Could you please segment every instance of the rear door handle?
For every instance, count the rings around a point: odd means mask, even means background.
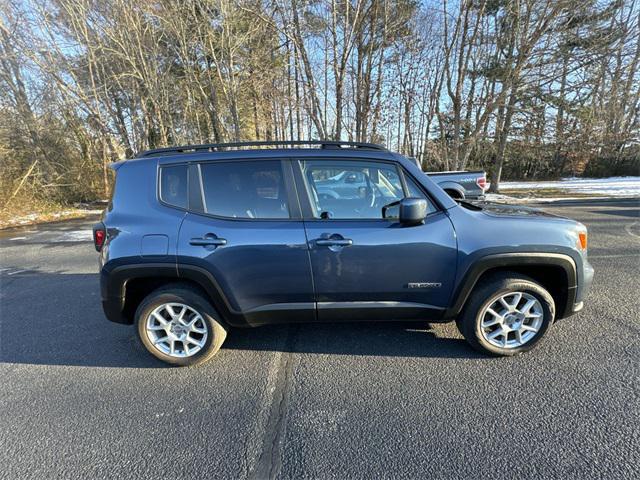
[[[321,238],[316,240],[316,245],[321,246],[349,246],[353,245],[353,241],[351,239],[337,238]]]
[[[223,238],[219,238],[214,234],[208,234],[203,237],[197,238],[191,238],[189,243],[193,246],[223,246],[227,244],[227,240]]]

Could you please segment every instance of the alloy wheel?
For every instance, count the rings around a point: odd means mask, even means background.
[[[163,304],[154,309],[147,318],[145,324],[146,335],[154,347],[164,354],[172,357],[183,358],[192,356],[199,352],[205,345],[208,337],[208,327],[201,314],[191,307],[185,304],[172,302]]]
[[[498,296],[491,300],[480,314],[480,330],[485,340],[496,347],[510,349],[517,348],[531,341],[538,333],[543,324],[544,312],[540,301],[534,296],[525,292],[510,292]]]

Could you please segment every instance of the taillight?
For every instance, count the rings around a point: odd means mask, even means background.
[[[99,223],[94,226],[93,231],[93,237],[95,250],[99,252],[102,248],[105,242],[107,235],[106,229],[103,223]]]
[[[486,187],[486,176],[484,175],[482,176],[477,178],[476,180],[476,184],[484,191]]]

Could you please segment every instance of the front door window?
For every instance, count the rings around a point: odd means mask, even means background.
[[[314,160],[300,162],[314,218],[323,219],[367,219],[372,220],[389,218],[388,214],[383,217],[383,208],[406,197],[416,195],[408,195],[396,166],[387,162]],[[398,211],[391,208],[389,212]]]

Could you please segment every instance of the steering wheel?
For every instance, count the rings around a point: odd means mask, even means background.
[[[369,187],[368,191],[368,195],[371,197],[369,201],[369,207],[373,208],[376,202],[376,196],[374,191],[373,188]]]
[[[375,192],[371,186],[363,186],[359,188],[359,196],[365,199],[367,206],[370,208],[374,207],[376,199]]]

